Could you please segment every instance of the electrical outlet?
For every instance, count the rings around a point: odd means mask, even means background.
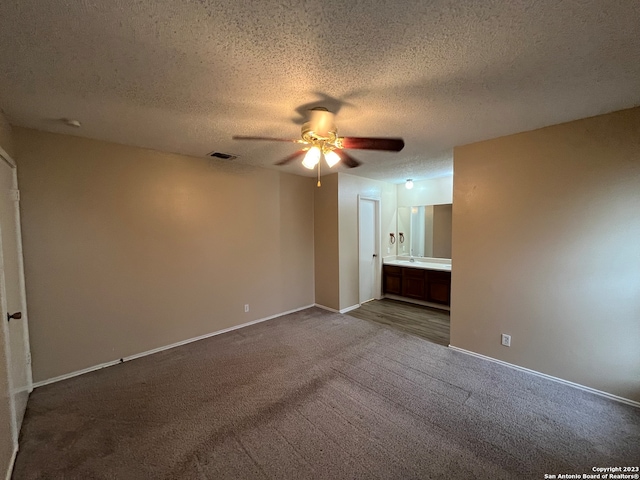
[[[249,312],[249,304],[245,304],[244,307],[244,311],[245,313]]]
[[[511,336],[506,334],[502,334],[501,337],[501,344],[504,346],[510,347],[511,340]]]

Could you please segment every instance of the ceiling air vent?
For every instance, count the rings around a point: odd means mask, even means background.
[[[223,153],[214,151],[214,152],[209,153],[208,156],[215,158],[217,158],[227,160],[233,160],[239,157],[236,155]]]

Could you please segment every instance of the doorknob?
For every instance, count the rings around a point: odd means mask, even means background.
[[[376,258],[377,256],[377,254],[373,254],[373,257]]]
[[[7,313],[8,321],[9,321],[12,319],[20,319],[22,318],[22,314],[21,312],[17,312],[12,314]]]

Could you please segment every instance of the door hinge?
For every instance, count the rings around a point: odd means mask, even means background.
[[[19,201],[20,199],[20,191],[16,189],[10,189],[9,192],[10,199],[13,201]]]

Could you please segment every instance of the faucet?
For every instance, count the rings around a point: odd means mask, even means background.
[[[413,249],[410,249],[410,257],[409,261],[414,264],[415,260],[413,257]]]

